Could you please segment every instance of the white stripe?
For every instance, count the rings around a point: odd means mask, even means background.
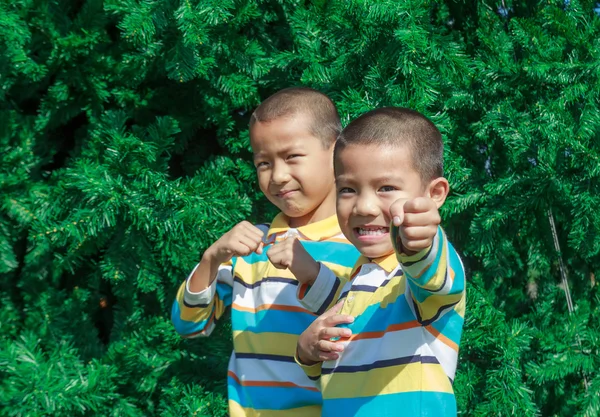
[[[297,296],[297,286],[292,284],[277,282],[263,282],[260,286],[250,289],[236,282],[235,281],[233,289],[232,299],[234,303],[243,307],[254,308],[264,304],[273,304],[294,306],[298,306],[302,307]]]
[[[383,338],[354,340],[350,342],[342,342],[346,348],[337,360],[324,362],[323,368],[332,368],[340,365],[345,366],[355,366],[371,364],[378,361],[413,356],[421,353],[424,342],[424,334],[425,330],[421,327],[408,329],[386,333]]]

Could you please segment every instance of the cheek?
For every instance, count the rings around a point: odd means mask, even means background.
[[[259,187],[263,192],[268,188],[269,180],[269,175],[267,172],[263,171],[261,172],[257,172],[257,179],[259,186]]]

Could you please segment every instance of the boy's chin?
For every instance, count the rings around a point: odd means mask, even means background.
[[[368,247],[361,247],[357,246],[357,248],[362,255],[370,259],[376,259],[386,257],[394,254],[394,249],[391,246],[382,248]]]

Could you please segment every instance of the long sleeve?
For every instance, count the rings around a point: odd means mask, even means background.
[[[417,319],[422,325],[430,325],[456,306],[464,298],[465,286],[465,274],[463,265],[453,246],[449,243],[443,230],[439,227],[431,247],[411,256],[398,252],[399,240],[397,233],[397,228],[393,228],[394,232],[393,241],[396,247],[397,257],[406,276],[410,291],[406,293],[412,300]]]
[[[301,304],[309,311],[318,315],[321,315],[334,305],[338,298],[347,280],[339,277],[329,268],[322,263],[319,263],[320,267],[319,273],[315,281],[312,285],[302,284],[298,286],[298,298]]]
[[[194,293],[189,290],[189,282],[197,266],[181,286],[178,291],[176,299],[173,304],[171,314],[171,319],[177,332],[183,337],[190,338],[201,336],[209,336],[218,321],[232,301],[232,285],[233,287],[232,263],[229,262],[220,266],[218,270],[217,277],[208,288],[200,292]]]

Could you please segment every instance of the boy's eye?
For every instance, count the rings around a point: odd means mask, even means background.
[[[293,159],[301,156],[303,155],[296,154],[292,154],[287,157],[288,161],[290,159]]]
[[[354,190],[348,187],[343,187],[339,189],[338,194],[347,194],[354,193]]]
[[[259,162],[255,163],[255,165],[256,169],[263,168],[261,167],[265,167],[269,164],[266,162]]]
[[[392,186],[382,186],[380,189],[381,192],[387,192],[396,191],[397,189],[396,187]]]

